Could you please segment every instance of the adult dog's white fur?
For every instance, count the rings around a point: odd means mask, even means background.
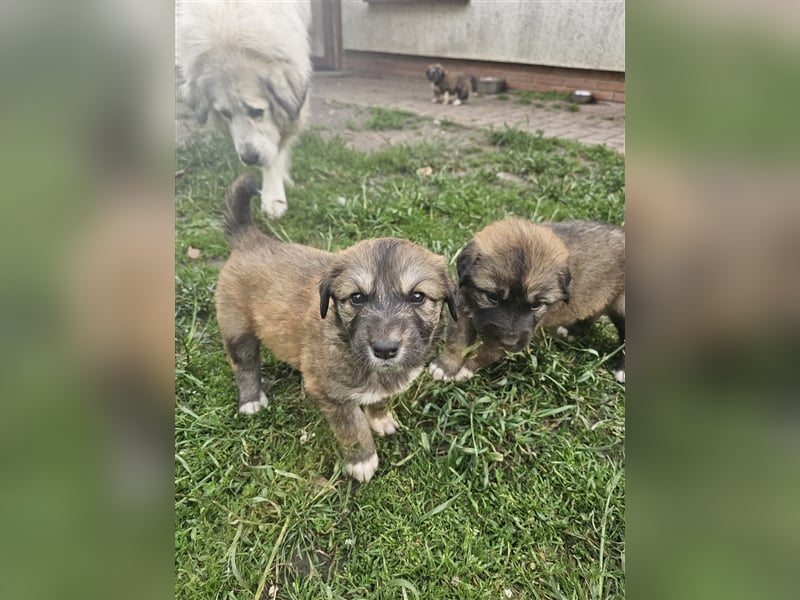
[[[311,9],[309,0],[258,2],[219,1],[195,2],[178,0],[176,10],[176,48],[177,62],[185,81],[180,92],[202,124],[209,116],[227,126],[239,157],[244,164],[262,167],[261,207],[270,218],[279,218],[287,209],[284,181],[289,182],[289,157],[292,138],[301,130],[306,119],[311,71],[309,28],[311,21]]]

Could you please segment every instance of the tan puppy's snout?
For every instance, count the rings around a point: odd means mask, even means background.
[[[397,357],[401,346],[400,340],[389,338],[380,338],[382,339],[373,340],[370,345],[371,350],[376,358],[384,360],[389,360]]]

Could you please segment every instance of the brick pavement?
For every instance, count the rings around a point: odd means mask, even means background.
[[[546,137],[557,137],[589,144],[601,144],[623,153],[625,149],[625,105],[620,103],[602,102],[581,106],[578,112],[520,103],[511,97],[505,101],[489,94],[471,98],[467,103],[457,107],[431,103],[430,86],[421,72],[419,81],[400,78],[371,78],[339,73],[332,74],[316,73],[313,81],[312,94],[320,99],[361,106],[378,106],[403,110],[427,117],[447,120],[464,126],[481,129],[502,127],[506,125],[534,133],[539,129]]]

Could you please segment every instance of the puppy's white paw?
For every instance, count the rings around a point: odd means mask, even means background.
[[[345,471],[352,477],[358,481],[363,482],[369,481],[376,471],[379,463],[377,453],[374,453],[367,459],[363,461],[355,463],[345,463]]]
[[[626,374],[624,369],[616,369],[613,371],[613,375],[616,381],[623,384],[625,383]]]
[[[474,372],[464,366],[453,376],[449,376],[441,367],[434,363],[430,363],[428,370],[433,379],[439,381],[457,381],[455,382],[463,381],[470,378],[474,375]]]
[[[434,363],[431,363],[428,368],[429,373],[434,380],[441,381],[446,381],[450,380],[450,377],[446,375],[443,369]]]
[[[285,197],[281,198],[274,198],[268,200],[262,195],[261,207],[265,214],[272,219],[278,219],[284,215],[288,207]]]
[[[560,336],[565,338],[569,337],[569,331],[566,327],[562,326],[559,326],[556,330],[556,334]]]
[[[258,401],[251,401],[239,406],[239,412],[242,414],[255,414],[268,405],[268,400],[266,396],[262,390],[260,397]]]
[[[452,103],[453,106],[458,106],[462,104],[462,102],[460,99],[456,98]]]
[[[466,367],[462,367],[453,379],[457,382],[463,381],[471,378],[474,376],[474,372]]]
[[[391,413],[386,413],[385,415],[375,418],[370,418],[369,414],[367,414],[367,419],[372,430],[382,437],[388,435],[394,434],[397,430],[399,426]]]

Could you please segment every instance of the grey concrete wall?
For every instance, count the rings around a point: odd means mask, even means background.
[[[463,3],[452,3],[430,0],[426,2],[372,3],[361,0],[342,0],[343,46],[345,50],[355,50],[532,64],[560,67],[624,71],[624,0],[532,0],[528,1],[474,0]]]

